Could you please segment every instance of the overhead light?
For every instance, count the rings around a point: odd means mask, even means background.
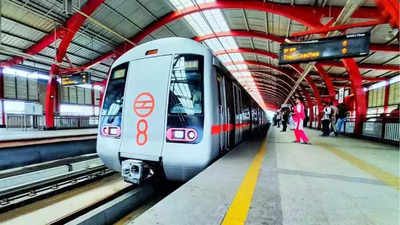
[[[399,75],[395,77],[394,77],[389,80],[389,84],[391,84],[395,83],[400,82],[400,75]]]
[[[229,36],[227,37],[222,37],[218,38],[221,42],[224,48],[227,49],[238,49],[238,47],[233,37]]]
[[[382,82],[379,82],[370,86],[369,86],[368,90],[372,90],[377,89],[383,87],[384,87],[390,82],[384,81],[380,81]]]
[[[48,75],[42,74],[36,72],[32,72],[18,69],[9,67],[5,67],[3,70],[4,75],[5,74],[12,75],[20,77],[24,77],[28,79],[37,79],[48,80]]]
[[[224,48],[218,40],[219,39],[214,38],[212,39],[205,40],[205,42],[209,48],[213,50],[215,52],[224,50]]]
[[[232,61],[231,60],[228,56],[229,55],[223,54],[225,55],[220,55],[216,57],[224,64]]]

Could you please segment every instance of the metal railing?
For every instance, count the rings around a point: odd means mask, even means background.
[[[15,114],[6,114],[6,128],[18,128],[26,130],[27,129],[45,129],[45,119],[44,115]],[[54,121],[55,129],[65,129],[86,128],[97,128],[98,124],[99,116],[63,116],[59,115],[54,117]]]
[[[362,131],[361,136],[366,138],[384,142],[394,143],[398,144],[400,141],[400,119],[397,117],[392,117],[388,115],[382,115],[378,116],[372,116],[374,117],[369,116],[363,123]],[[344,125],[344,134],[354,135],[354,125],[355,127],[354,117],[346,121]]]

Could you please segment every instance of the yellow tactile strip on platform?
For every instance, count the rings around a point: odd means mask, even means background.
[[[398,190],[400,190],[400,178],[392,174],[382,170],[372,165],[353,156],[352,155],[342,151],[335,147],[331,145],[324,143],[314,143],[320,146],[324,149],[327,150],[335,155],[340,158],[344,160],[357,167],[363,171],[375,177],[387,185],[392,187]]]
[[[253,194],[254,193],[259,174],[263,161],[265,155],[267,150],[267,140],[264,140],[261,146],[252,163],[248,169],[246,175],[237,192],[229,209],[226,214],[224,219],[221,225],[234,225],[245,224],[250,206]]]

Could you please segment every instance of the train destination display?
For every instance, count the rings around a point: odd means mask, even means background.
[[[319,61],[331,59],[337,59],[351,57],[357,57],[364,56],[369,54],[370,34],[368,33],[361,33],[357,34],[351,34],[343,36],[312,40],[304,42],[296,43],[280,44],[279,65],[296,63],[315,61]]]
[[[69,86],[85,84],[90,84],[90,74],[86,72],[79,72],[81,73],[77,73],[70,75],[62,76],[61,79],[61,86]]]

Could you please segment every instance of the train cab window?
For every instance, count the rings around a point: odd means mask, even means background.
[[[123,98],[124,94],[125,84],[128,67],[128,63],[125,63],[113,68],[105,95],[102,111],[102,116],[109,116],[107,120],[112,120],[116,116],[121,116],[122,114]],[[108,123],[112,123],[112,121],[108,121]]]
[[[173,63],[170,87],[169,92],[169,101],[168,110],[169,114],[190,115],[199,115],[203,113],[203,82],[202,84],[203,76],[203,56],[197,55],[186,54],[176,56]]]

